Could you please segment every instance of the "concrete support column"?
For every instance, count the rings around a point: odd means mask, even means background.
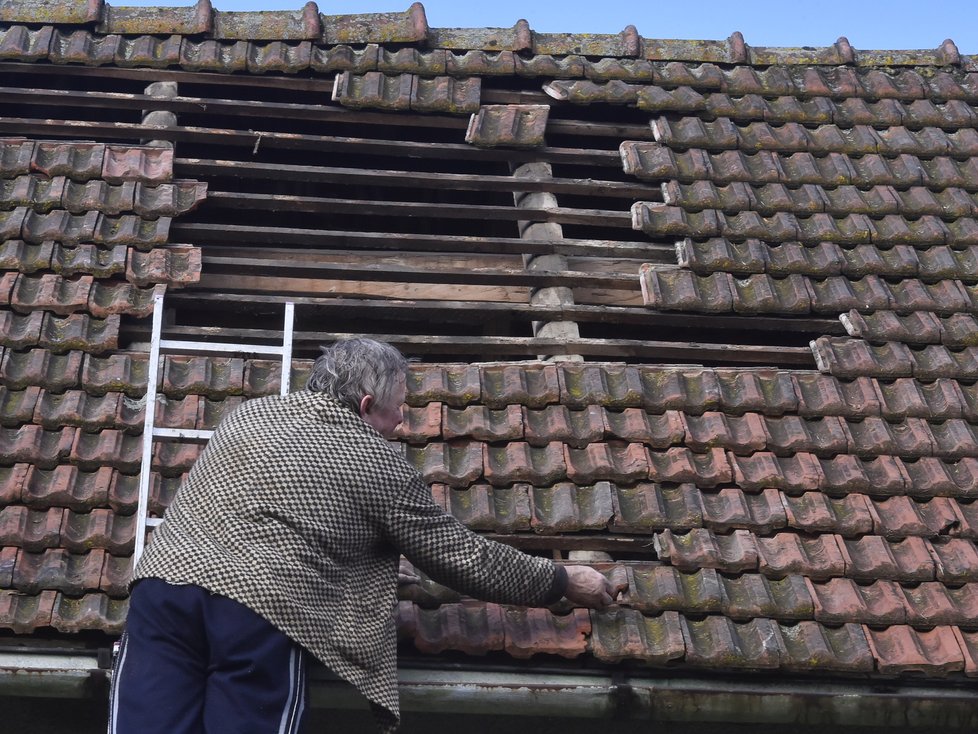
[[[578,323],[571,321],[533,322],[534,336],[571,340],[580,339]],[[519,228],[521,238],[529,240],[542,240],[550,241],[563,238],[562,227],[559,223],[522,221]],[[573,291],[566,287],[546,287],[534,290],[530,298],[530,303],[551,306],[574,305]],[[537,209],[556,208],[558,204],[554,195],[547,192],[514,192],[516,208]],[[523,255],[524,267],[528,270],[566,271],[568,267],[566,256],[550,254],[537,256]],[[548,163],[536,162],[521,165],[512,172],[515,178],[539,180],[552,178],[552,169]],[[550,358],[556,361],[582,361],[581,355],[556,355]]]
[[[175,113],[163,110],[143,111],[141,124],[150,127],[175,127],[177,123],[177,118]],[[162,98],[173,98],[178,96],[177,83],[172,81],[163,81],[150,84],[143,90],[146,96]],[[171,141],[150,139],[141,141],[142,144],[155,147],[173,148],[175,144]]]

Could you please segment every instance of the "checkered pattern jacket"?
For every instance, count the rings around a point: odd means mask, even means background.
[[[320,392],[300,391],[284,397],[276,396],[249,401],[223,421],[181,487],[136,568],[132,581],[152,576],[173,583],[191,583],[240,602],[267,619],[367,697],[385,732],[397,727],[396,632],[392,611],[396,603],[397,568],[400,552],[432,578],[463,593],[489,601],[531,606],[549,601],[557,581],[554,563],[481,538],[468,530],[435,504],[421,476],[383,437],[350,410]]]

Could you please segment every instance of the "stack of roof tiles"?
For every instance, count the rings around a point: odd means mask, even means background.
[[[336,74],[335,99],[350,106],[477,113],[469,132],[473,144],[540,145],[547,117],[532,110],[479,108],[481,77],[535,76],[556,104],[631,105],[648,112],[655,141],[622,143],[624,172],[663,186],[664,203],[635,203],[634,225],[656,239],[677,239],[678,267],[642,269],[641,281],[649,306],[662,310],[839,316],[850,335],[813,343],[820,371],[585,364],[418,365],[412,369],[401,446],[443,505],[471,527],[530,547],[542,535],[556,548],[599,547],[612,553],[599,567],[628,590],[610,611],[514,609],[470,601],[427,582],[406,590],[397,614],[403,638],[422,653],[553,655],[614,663],[882,675],[916,672],[931,676],[978,675],[978,439],[976,310],[978,58],[961,56],[950,42],[933,52],[856,52],[844,41],[816,50],[750,48],[737,33],[726,42],[675,42],[641,38],[632,27],[615,37],[535,34],[522,21],[512,29],[430,29],[419,4],[400,14],[323,17],[311,2],[299,13],[216,13],[202,0],[194,8],[130,9],[91,3],[0,3],[0,57],[17,61],[168,67],[197,70]],[[8,139],[0,143],[3,383],[0,448],[0,627],[24,634],[43,629],[120,631],[133,532],[146,357],[138,345],[118,345],[119,320],[145,317],[154,286],[192,284],[200,268],[198,252],[169,242],[167,224],[204,197],[203,184],[173,181],[169,149]],[[243,399],[278,391],[277,365],[260,361],[170,356],[162,372],[164,426],[209,428]],[[162,443],[154,457],[153,511],[161,512],[198,449]]]

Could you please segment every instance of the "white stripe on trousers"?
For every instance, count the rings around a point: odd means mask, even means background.
[[[300,647],[294,644],[290,656],[290,681],[289,696],[284,709],[278,734],[297,734],[298,727],[305,704],[305,661]]]
[[[119,693],[118,692],[118,685],[126,658],[127,646],[127,636],[124,632],[120,640],[120,648],[117,659],[114,666],[111,680],[110,701],[110,707],[108,727],[108,734],[117,734],[118,704]]]

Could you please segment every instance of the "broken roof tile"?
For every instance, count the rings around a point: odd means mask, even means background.
[[[549,105],[483,105],[472,115],[465,136],[465,141],[478,147],[508,147],[533,148],[545,145],[544,137],[550,109]]]
[[[505,635],[505,651],[513,657],[520,659],[528,658],[535,654],[547,654],[570,658],[578,657],[586,652],[588,639],[592,632],[592,622],[586,609],[575,609],[565,615],[558,615],[546,609],[532,608],[506,607],[503,614],[503,624]]]
[[[680,616],[675,612],[667,611],[657,616],[646,616],[635,610],[617,608],[602,612],[591,612],[592,628],[589,649],[597,659],[606,662],[619,662],[623,660],[636,660],[655,665],[664,665],[669,662],[681,659],[686,652],[684,637],[680,630]]]
[[[907,346],[896,342],[887,342],[878,346],[859,340],[846,337],[823,337],[813,340],[811,345],[820,371],[842,379],[869,376],[884,378],[910,377],[913,373],[914,363],[913,357]]]

